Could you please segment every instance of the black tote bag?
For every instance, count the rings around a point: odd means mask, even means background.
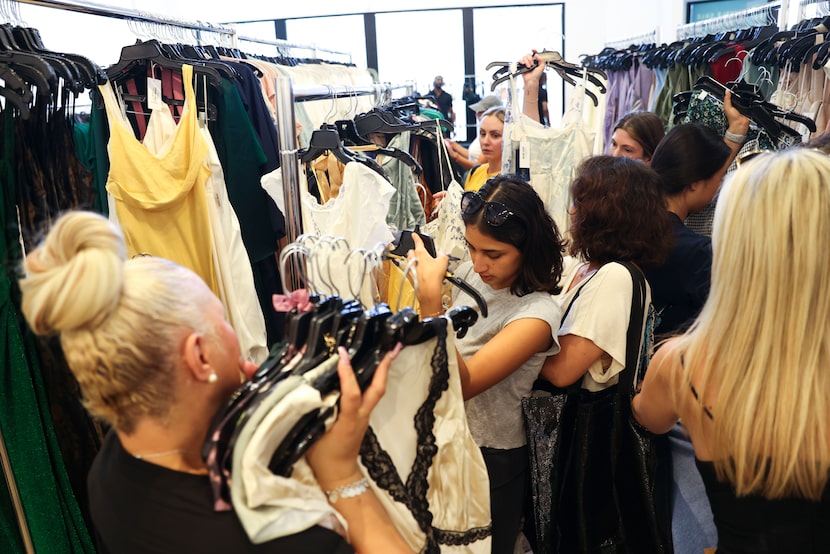
[[[632,275],[634,290],[627,340],[625,369],[620,373],[618,384],[596,393],[581,389],[580,382],[566,389],[559,389],[546,382],[538,387],[550,393],[523,398],[522,405],[529,447],[535,532],[535,554],[609,553],[668,554],[672,552],[668,492],[670,474],[660,462],[668,453],[664,437],[655,436],[636,422],[631,411],[631,401],[640,353],[645,296],[645,280],[639,269],[629,263],[622,263]]]

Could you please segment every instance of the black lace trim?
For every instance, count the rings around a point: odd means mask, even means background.
[[[491,525],[486,525],[488,526],[475,528],[462,532],[443,530],[434,528],[436,539],[441,544],[451,546],[460,546],[465,545],[488,538],[492,533]]]
[[[381,446],[371,427],[367,432],[361,447],[361,458],[370,476],[378,486],[388,492],[393,499],[404,504],[411,512],[419,527],[426,534],[426,543],[422,552],[429,554],[440,552],[439,544],[458,546],[482,540],[491,534],[490,526],[472,529],[464,532],[446,531],[432,527],[433,516],[429,509],[427,497],[428,486],[427,475],[438,450],[433,431],[435,420],[434,408],[443,393],[449,387],[449,372],[446,340],[447,336],[447,321],[443,318],[433,318],[430,323],[435,327],[437,343],[431,359],[432,376],[429,384],[427,397],[414,416],[414,423],[418,440],[415,459],[406,484],[403,483],[389,455]]]

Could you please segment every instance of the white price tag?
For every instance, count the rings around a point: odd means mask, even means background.
[[[530,168],[530,144],[526,141],[521,141],[519,151],[519,168],[528,169]]]
[[[701,90],[698,95],[698,99],[700,100],[704,100],[708,95],[707,91],[703,90]]]
[[[147,78],[147,104],[150,109],[157,109],[164,108],[165,104],[162,98],[162,93],[161,80],[150,77]]]

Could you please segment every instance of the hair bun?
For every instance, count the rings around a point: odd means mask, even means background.
[[[119,229],[107,219],[97,213],[76,211],[67,213],[58,219],[42,244],[28,255],[25,262],[26,276],[20,283],[23,295],[22,312],[36,334],[45,334],[98,327],[117,306],[120,297],[126,253],[125,242]]]

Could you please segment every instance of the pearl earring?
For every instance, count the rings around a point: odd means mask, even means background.
[[[208,382],[212,384],[217,382],[218,380],[218,375],[214,372],[213,372],[209,375],[208,380]]]

